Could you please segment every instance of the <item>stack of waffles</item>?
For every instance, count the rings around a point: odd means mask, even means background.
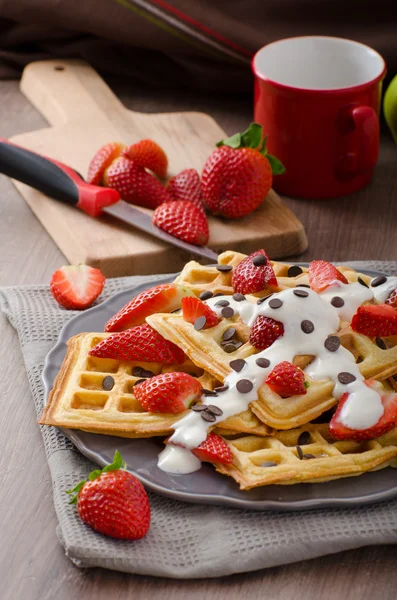
[[[218,323],[206,329],[186,320],[181,310],[149,314],[145,322],[163,337],[183,351],[184,360],[176,364],[99,357],[89,353],[113,333],[83,333],[69,340],[68,351],[40,421],[45,424],[128,438],[164,436],[167,445],[188,453],[202,441],[209,432],[216,433],[230,449],[231,460],[212,463],[218,471],[234,478],[243,490],[270,484],[292,484],[304,482],[321,482],[397,465],[397,410],[392,424],[382,428],[367,407],[350,406],[350,414],[341,417],[344,424],[344,435],[336,435],[330,424],[344,398],[358,396],[354,389],[359,375],[377,389],[371,392],[383,399],[384,395],[397,407],[397,337],[393,335],[367,335],[352,328],[348,307],[354,306],[353,314],[360,305],[383,303],[397,283],[391,278],[374,282],[373,278],[345,267],[337,268],[345,283],[335,282],[336,287],[319,295],[311,289],[308,270],[304,267],[269,261],[277,282],[258,291],[242,294],[233,285],[233,274],[241,263],[250,257],[230,251],[220,254],[217,266],[203,266],[193,261],[187,264],[174,282],[199,298],[217,313]],[[133,393],[135,386],[158,374],[178,371],[190,374],[200,382],[203,388],[202,404],[221,407],[220,414],[204,424],[199,411],[191,407],[176,414],[145,411]],[[304,372],[306,392],[285,397],[266,384],[266,377],[276,363],[269,365],[274,356],[293,364]],[[324,326],[316,304],[326,302],[335,308],[335,327],[327,333],[332,343],[322,345],[330,348],[330,373],[318,377],[319,357],[305,343]],[[277,310],[285,327],[284,347],[281,338],[263,351],[250,342],[250,334],[259,309],[264,317]],[[336,368],[339,345],[345,361],[351,361],[351,368],[340,371]],[[302,331],[288,334],[288,310],[294,323],[299,321]],[[197,445],[183,447],[186,439],[196,439]],[[171,460],[164,469],[172,472],[189,472],[171,468]],[[350,428],[353,422],[359,422],[358,432]],[[262,367],[262,379],[258,380],[258,366]],[[334,315],[330,313],[328,322],[333,323]]]

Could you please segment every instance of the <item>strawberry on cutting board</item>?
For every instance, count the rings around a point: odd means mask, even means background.
[[[233,271],[232,278],[232,283],[234,291],[243,294],[259,292],[268,289],[273,292],[277,287],[277,280],[273,269],[270,262],[269,258],[264,250],[258,250],[241,261]]]
[[[153,213],[153,224],[170,234],[188,243],[200,246],[204,246],[208,243],[209,237],[209,230],[207,220],[203,211],[199,209],[191,202],[179,201],[171,201],[160,205]]]
[[[167,190],[174,200],[180,200],[192,202],[196,207],[203,211],[204,211],[204,207],[202,197],[200,177],[198,173],[195,169],[191,168],[192,169],[186,169],[170,179],[166,186]]]
[[[202,387],[198,380],[187,373],[181,372],[170,372],[157,375],[139,384],[134,387],[134,395],[144,410],[157,413],[177,413],[182,412],[189,408],[193,402],[197,401],[201,397],[202,391]]]
[[[125,147],[122,155],[134,160],[139,165],[144,168],[148,169],[154,173],[159,177],[163,179],[167,176],[168,160],[164,150],[155,142],[149,139],[145,139]]]
[[[305,382],[305,376],[302,370],[288,361],[284,361],[280,363],[271,371],[266,380],[266,384],[270,387],[270,389],[284,398],[296,395],[303,395],[307,393]]]
[[[82,310],[90,306],[96,299],[102,291],[105,283],[105,278],[100,270],[86,265],[67,265],[57,270],[52,276],[50,284],[50,290],[56,301],[62,306],[68,309],[75,310]]]
[[[210,432],[205,441],[200,444],[196,449],[192,450],[193,454],[202,461],[205,462],[229,464],[233,461],[233,456],[229,446],[225,440],[217,434]]]
[[[87,179],[88,183],[95,185],[103,185],[103,176],[106,168],[110,166],[113,161],[123,152],[124,144],[113,142],[105,145],[99,149],[92,159],[89,165]]]
[[[125,540],[139,540],[147,535],[150,525],[150,506],[148,497],[144,488],[140,481],[126,470],[120,453],[116,451],[112,463],[106,466],[101,470],[96,470],[90,473],[87,479],[80,482],[71,490],[67,490],[67,494],[73,494],[70,504],[76,504],[78,512],[83,522],[99,533],[113,538]]]
[[[310,262],[308,272],[310,287],[317,293],[324,291],[333,281],[339,281],[348,285],[348,281],[344,275],[332,264],[326,261],[320,260]]]
[[[119,332],[143,323],[145,322],[146,317],[155,313],[168,313],[180,308],[182,299],[186,296],[195,296],[187,287],[171,283],[169,284],[160,284],[142,292],[128,303],[114,316],[105,324],[105,332]]]
[[[271,318],[261,315],[259,315],[255,321],[250,331],[249,342],[258,350],[263,350],[271,346],[275,340],[284,335],[284,327],[282,323]]]
[[[351,324],[352,329],[357,332],[372,337],[384,337],[393,335],[397,335],[397,311],[391,306],[386,304],[372,305],[367,304],[359,307],[356,313],[353,317]]]
[[[219,323],[218,315],[211,308],[198,298],[194,297],[186,297],[182,299],[182,313],[184,320],[194,325],[195,325],[198,318],[203,318],[203,324],[199,329],[207,329],[213,327]]]

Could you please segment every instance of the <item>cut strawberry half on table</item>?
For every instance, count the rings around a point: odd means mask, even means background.
[[[198,319],[202,317],[202,325],[199,329],[207,329],[213,327],[219,323],[218,315],[211,308],[198,298],[194,297],[184,297],[181,302],[182,308],[182,312],[184,320],[194,325],[195,325]]]
[[[173,198],[175,200],[188,201],[193,203],[198,208],[204,212],[204,207],[202,197],[200,177],[197,171],[193,169],[186,169],[170,179],[166,186],[167,190]]]
[[[148,169],[154,173],[159,177],[163,179],[167,176],[168,160],[164,150],[155,142],[149,139],[145,139],[133,144],[125,147],[123,151],[123,155],[133,160],[142,167]]]
[[[377,305],[364,305],[359,307],[356,313],[353,317],[351,324],[352,329],[357,332],[372,337],[383,337],[397,334],[397,312],[392,306],[385,304],[381,304]]]
[[[287,361],[283,361],[274,368],[267,377],[266,382],[270,389],[284,398],[296,395],[303,395],[307,393],[305,382],[305,376],[302,370],[298,367]]]
[[[179,413],[189,408],[193,402],[197,401],[201,397],[202,391],[202,387],[198,380],[186,373],[182,372],[171,372],[157,375],[139,384],[134,387],[134,394],[143,409],[149,412],[162,413]]]
[[[209,237],[209,230],[207,220],[205,214],[192,203],[183,201],[174,201],[164,203],[155,210],[153,214],[153,224],[170,234],[188,243],[200,246],[204,246],[208,243]]]
[[[225,440],[217,434],[210,432],[205,441],[200,444],[196,449],[192,450],[193,454],[200,460],[204,462],[227,464],[231,463],[233,459],[233,455],[229,446]]]
[[[181,307],[181,301],[184,296],[194,296],[194,293],[185,287],[171,283],[169,284],[160,284],[142,292],[128,303],[114,316],[105,324],[105,332],[119,332],[141,324],[145,322],[146,317],[155,313],[169,313]]]
[[[385,391],[380,391],[381,401],[384,409],[384,413],[376,424],[366,429],[352,429],[344,425],[341,421],[341,414],[349,397],[347,392],[343,394],[340,400],[336,411],[330,422],[329,429],[330,433],[334,439],[341,440],[349,440],[362,441],[376,438],[381,436],[397,426],[397,394]],[[365,383],[370,387],[378,390],[379,383],[370,380]]]
[[[242,294],[259,292],[269,288],[273,290],[277,288],[277,280],[273,269],[270,262],[269,258],[264,250],[258,250],[241,261],[233,271],[232,278],[232,283],[234,291]]]
[[[62,267],[53,274],[50,284],[50,289],[53,296],[60,305],[68,309],[75,310],[81,310],[90,306],[102,292],[105,282],[105,278],[100,270],[86,265],[71,265]]]
[[[122,152],[124,147],[124,144],[113,142],[101,147],[94,156],[91,161],[88,168],[87,182],[94,185],[99,185],[103,184],[103,176],[106,169]]]
[[[162,337],[160,334],[147,324],[143,324],[121,332],[115,333],[104,339],[90,350],[89,355],[100,358],[110,358],[125,361],[130,361],[153,362],[164,364],[179,364],[183,363],[185,357],[183,351],[176,345]]]
[[[318,293],[323,291],[334,281],[339,281],[346,284],[349,282],[344,275],[333,265],[327,261],[319,260],[310,262],[308,271],[309,281],[311,289]]]
[[[269,347],[280,337],[284,335],[284,327],[282,323],[271,318],[261,315],[259,315],[255,321],[250,331],[249,342],[258,350],[263,350]]]

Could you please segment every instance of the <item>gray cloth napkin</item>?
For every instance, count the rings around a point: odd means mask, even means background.
[[[68,557],[79,567],[102,567],[130,573],[178,578],[216,577],[290,563],[367,545],[397,543],[397,500],[345,509],[319,509],[302,512],[262,512],[178,502],[149,492],[152,514],[151,530],[144,539],[134,542],[116,541],[96,533],[81,521],[65,492],[96,466],[83,457],[60,431],[52,427],[41,427],[53,485],[54,501],[59,523],[57,533]],[[0,290],[1,307],[18,333],[38,417],[42,412],[44,397],[41,375],[46,355],[56,342],[61,328],[75,313],[61,309],[51,297],[48,286],[37,286],[4,288]],[[116,292],[148,282],[156,282],[156,276],[120,278],[107,281],[101,300],[108,298]],[[397,263],[371,261],[364,263],[350,263],[353,267],[377,270],[392,274],[397,274]]]

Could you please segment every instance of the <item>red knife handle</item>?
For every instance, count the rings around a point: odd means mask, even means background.
[[[116,190],[92,185],[87,183],[76,171],[60,162],[45,157],[11,143],[7,140],[0,138],[0,172],[12,178],[22,182],[61,202],[73,205],[94,217],[100,215],[103,208],[116,203],[120,200],[120,195]]]

